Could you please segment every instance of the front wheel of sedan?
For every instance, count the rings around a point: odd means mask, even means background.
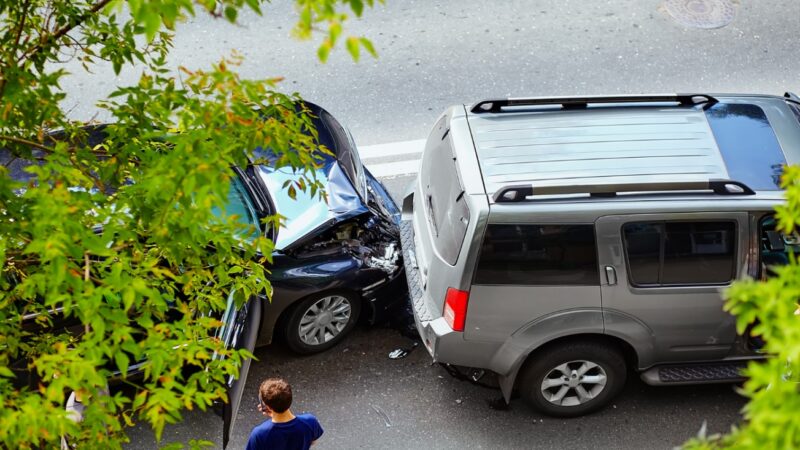
[[[550,348],[533,356],[533,359],[521,375],[520,388],[523,397],[529,405],[546,414],[559,417],[572,417],[587,414],[606,406],[620,391],[624,385],[626,377],[626,366],[624,358],[617,349],[611,346],[586,342],[572,342]]]
[[[360,299],[351,293],[341,292],[329,292],[324,294],[313,295],[301,301],[291,312],[285,331],[287,345],[295,352],[303,354],[310,354],[323,351],[336,345],[355,325],[359,315],[361,307]]]

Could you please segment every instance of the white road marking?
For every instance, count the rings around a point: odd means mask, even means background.
[[[425,139],[394,142],[383,144],[363,146],[358,147],[359,156],[364,164],[376,178],[391,178],[414,175],[418,172],[421,158],[425,143]],[[375,162],[376,159],[380,159],[386,157],[394,157],[395,161],[379,162]]]
[[[421,154],[424,148],[425,139],[395,142],[384,144],[364,146],[359,146],[358,151],[362,160],[366,160],[388,156],[410,155],[415,154]]]
[[[416,159],[414,160],[408,160],[392,162],[388,163],[372,164],[368,162],[364,163],[373,175],[377,178],[390,178],[413,175],[419,171],[420,159]]]

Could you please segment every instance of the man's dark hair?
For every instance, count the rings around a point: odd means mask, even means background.
[[[291,387],[285,380],[278,378],[271,378],[263,381],[260,386],[259,390],[259,394],[263,402],[267,406],[273,411],[277,413],[282,413],[289,409],[292,403],[292,391]]]

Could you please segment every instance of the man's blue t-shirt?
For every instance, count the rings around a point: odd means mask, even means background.
[[[318,439],[323,433],[323,429],[314,415],[310,414],[300,414],[290,421],[282,423],[274,423],[268,420],[257,426],[251,432],[247,445],[245,450],[308,450],[312,442]]]

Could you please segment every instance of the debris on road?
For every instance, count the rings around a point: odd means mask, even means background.
[[[375,405],[371,405],[372,409],[382,418],[384,422],[386,427],[388,428],[392,426],[391,422],[387,414],[379,407]]]
[[[398,348],[389,352],[388,358],[393,360],[405,358],[409,354],[419,346],[419,341],[413,341],[410,347],[404,348]]]

